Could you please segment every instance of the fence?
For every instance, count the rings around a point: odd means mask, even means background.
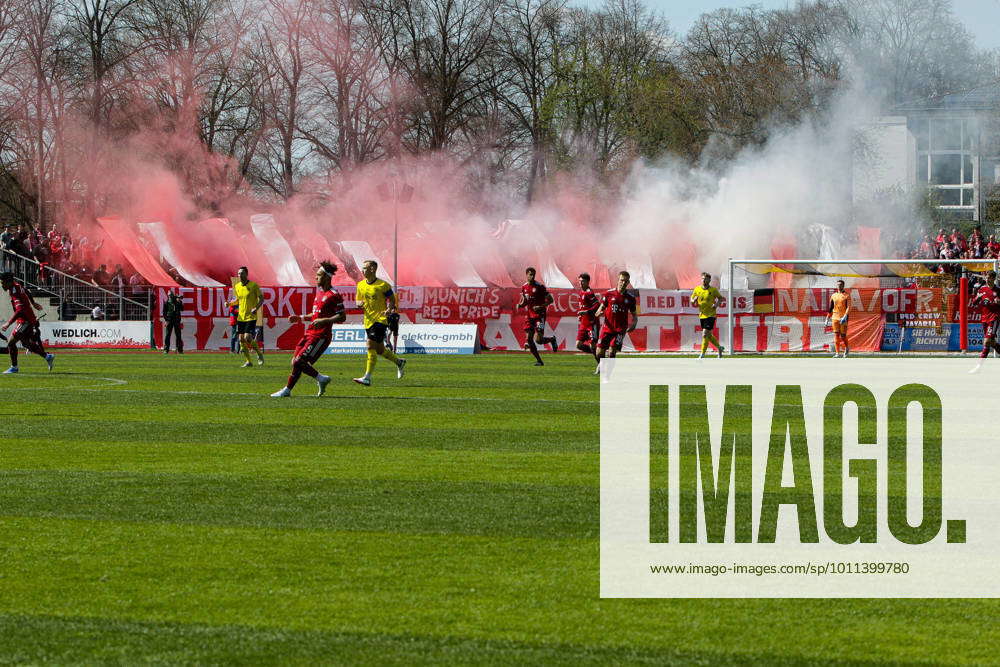
[[[2,250],[2,267],[4,271],[11,271],[17,280],[34,293],[58,299],[58,319],[63,320],[73,319],[80,314],[91,314],[97,305],[103,310],[105,319],[140,321],[149,321],[151,316],[153,293],[153,287],[149,285],[102,287],[50,267],[43,266],[33,259],[19,255],[8,250]]]

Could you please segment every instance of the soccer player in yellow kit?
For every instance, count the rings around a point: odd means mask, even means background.
[[[691,303],[698,307],[702,336],[701,351],[698,358],[703,358],[710,342],[717,350],[719,358],[723,357],[724,350],[713,332],[715,327],[717,311],[717,303],[723,300],[717,288],[711,286],[711,274],[702,272],[702,284],[694,289],[691,296]]]
[[[386,349],[385,342],[388,325],[388,315],[395,312],[395,298],[391,285],[377,277],[377,262],[369,260],[364,263],[362,268],[365,279],[358,283],[356,289],[356,300],[364,315],[364,325],[367,337],[367,358],[364,376],[353,378],[354,382],[366,386],[371,386],[371,374],[379,355],[396,364],[398,380],[403,377],[406,360],[397,357],[393,351]]]
[[[241,366],[245,368],[252,367],[250,352],[251,348],[257,352],[258,365],[263,365],[264,361],[262,351],[257,345],[255,339],[255,331],[258,319],[258,312],[263,305],[263,301],[260,288],[257,283],[248,280],[248,268],[243,266],[238,269],[238,279],[232,284],[235,298],[228,303],[229,306],[238,305],[237,324],[237,334],[240,338],[240,347],[246,362]]]
[[[833,330],[835,337],[835,351],[833,357],[841,357],[841,346],[843,350],[842,357],[847,358],[849,351],[847,335],[848,325],[848,317],[850,310],[850,296],[846,293],[844,280],[837,280],[837,288],[831,297],[828,312],[828,321],[832,321]]]

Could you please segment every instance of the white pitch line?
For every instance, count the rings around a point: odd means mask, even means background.
[[[72,390],[95,391],[109,387],[128,384],[127,380],[116,378],[93,376],[75,376],[75,379],[82,379],[101,380],[105,383],[84,385],[80,386],[49,386],[17,387],[5,388],[5,391],[25,391],[48,390]],[[64,378],[67,376],[59,375],[29,375],[34,379],[45,377],[48,378]]]

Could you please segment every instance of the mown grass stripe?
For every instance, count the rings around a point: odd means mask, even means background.
[[[288,478],[272,479],[200,474],[154,474],[65,471],[7,471],[0,474],[0,515],[78,518],[322,530],[384,530],[392,532],[539,537],[543,538],[589,538],[597,535],[598,490],[593,487],[522,485],[507,483]]]
[[[499,483],[586,486],[596,486],[598,482],[598,453],[574,452],[519,452],[487,450],[444,450],[417,448],[329,445],[228,443],[172,443],[158,446],[145,443],[82,440],[8,439],[0,445],[0,469],[23,471],[34,470],[224,475],[263,478],[422,480],[494,482]]]
[[[346,533],[113,522],[7,519],[0,521],[0,553],[4,576],[0,581],[0,611],[12,614],[86,616],[125,620],[249,626],[297,631],[406,635],[508,641],[638,650],[669,650],[696,654],[768,655],[836,661],[872,657],[895,662],[948,658],[948,662],[987,662],[1000,632],[990,621],[998,611],[997,601],[951,600],[598,600],[596,596],[597,544],[590,541],[513,538]],[[462,660],[475,660],[472,651]]]

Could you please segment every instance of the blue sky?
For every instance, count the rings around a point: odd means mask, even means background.
[[[760,0],[756,2],[730,2],[686,0],[646,0],[646,4],[660,13],[669,21],[671,29],[683,37],[700,14],[724,7],[738,7],[754,4],[767,8],[785,8],[796,4],[794,0]],[[971,32],[980,48],[1000,48],[1000,0],[951,0],[955,15]],[[580,4],[591,5],[600,4],[599,0],[577,0]]]

